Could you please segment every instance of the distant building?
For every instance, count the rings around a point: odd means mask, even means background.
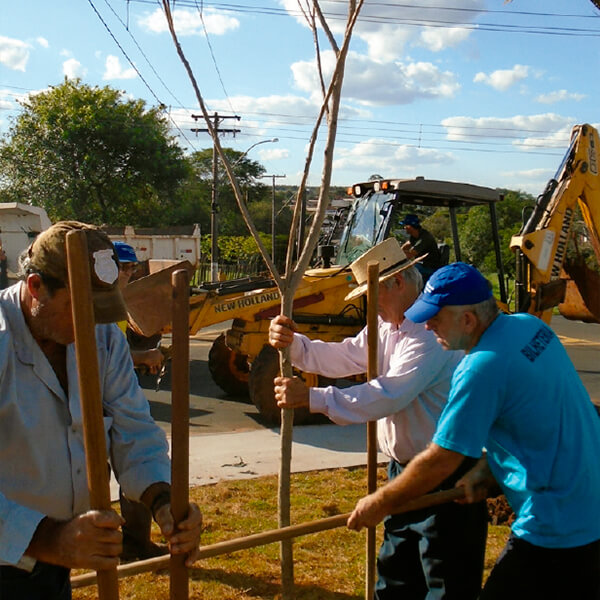
[[[18,258],[21,252],[26,249],[38,234],[51,226],[51,222],[46,212],[43,208],[22,203],[12,202],[8,203],[0,203],[0,244],[6,255],[7,263],[7,276],[9,280],[15,280],[18,269]]]

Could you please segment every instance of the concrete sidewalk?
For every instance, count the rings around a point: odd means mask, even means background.
[[[279,473],[280,443],[279,429],[260,429],[245,432],[213,434],[190,436],[190,443],[189,481],[191,486],[212,484],[222,480],[238,480]],[[366,465],[366,425],[337,426],[332,424],[295,427],[292,449],[292,473],[331,468]],[[111,498],[118,499],[118,485],[113,478],[111,482]],[[389,461],[384,454],[378,453],[378,462],[383,463]]]

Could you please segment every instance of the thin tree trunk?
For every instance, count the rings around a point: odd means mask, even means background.
[[[316,48],[319,53],[316,26],[317,17],[337,55],[336,65],[328,87],[324,94],[322,106],[310,139],[303,175],[299,187],[288,244],[285,277],[281,277],[262,242],[246,208],[239,186],[230,164],[222,149],[191,68],[178,41],[173,22],[169,0],[161,0],[174,44],[194,88],[208,130],[230,180],[242,215],[279,289],[281,296],[281,313],[291,318],[293,297],[301,281],[317,243],[328,205],[333,156],[345,63],[352,32],[364,1],[348,0],[348,19],[341,48],[338,47],[321,11],[318,0],[312,0],[312,10],[303,10],[313,32]],[[328,127],[320,192],[316,211],[305,245],[297,262],[293,266],[293,253],[300,216],[300,200],[305,191],[315,146],[321,123],[326,114]],[[290,526],[291,455],[293,431],[293,409],[283,409],[281,417],[281,456],[278,493],[279,514],[279,527]],[[280,550],[282,576],[282,600],[293,600],[293,556],[291,540],[283,540]],[[280,371],[285,376],[292,377],[292,368],[288,350],[280,352]],[[320,56],[316,58],[321,81],[325,82],[321,69]]]

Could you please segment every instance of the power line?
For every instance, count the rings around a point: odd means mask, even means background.
[[[340,117],[339,122],[343,125],[345,123],[352,124],[352,129],[373,131],[379,125],[383,131],[388,131],[392,128],[398,127],[419,129],[420,128],[430,128],[444,132],[461,131],[465,130],[475,132],[468,135],[476,137],[517,138],[525,134],[534,134],[547,135],[554,132],[545,129],[522,127],[500,126],[448,125],[437,123],[397,121],[386,119],[375,119]],[[270,124],[303,127],[312,127],[314,123],[314,115],[309,115],[277,112],[245,111],[244,115],[262,119],[269,120]],[[0,86],[23,90],[25,92],[31,92],[31,89],[0,84]],[[190,112],[197,109],[193,107],[180,106],[181,111]],[[19,109],[2,108],[6,110],[14,110],[19,113]],[[502,118],[489,118],[500,122]],[[179,126],[185,123],[182,119]],[[12,94],[16,96],[21,94]]]
[[[213,63],[224,94],[226,98],[230,108],[231,112],[236,112],[232,105],[231,101],[225,86],[216,58],[211,41],[210,40],[207,28],[204,20],[202,7],[203,5],[203,0],[201,0],[202,6],[198,6],[197,0],[195,3],[199,14],[203,29],[205,37],[211,56]]]
[[[391,121],[361,120],[362,127],[344,125],[345,122],[354,123],[353,119],[340,119],[338,144],[357,144],[363,141],[375,145],[393,145],[400,148],[402,140],[409,145],[419,140],[419,130],[423,148],[434,148],[435,143],[445,143],[455,147],[444,146],[443,148],[461,150],[460,146],[467,144],[500,148],[509,144],[510,140],[516,141],[522,138],[536,136],[542,137],[551,135],[556,132],[538,129],[508,128],[483,128],[472,126],[447,126],[436,124],[395,122]],[[272,132],[282,139],[306,141],[309,136],[308,124],[297,123],[298,127],[268,127],[266,131]],[[549,145],[547,140],[544,145],[521,142],[517,145],[521,148],[562,148],[568,143],[569,133],[565,131],[563,140],[552,140],[554,145]],[[265,133],[265,128],[248,125],[240,137],[259,137]],[[462,139],[447,139],[448,135],[457,135],[456,130],[467,131],[467,133],[460,133]],[[385,133],[375,137],[371,135],[374,131]],[[513,143],[510,152],[519,151]],[[368,126],[370,123],[383,125],[379,127]],[[425,126],[434,130],[422,130]],[[477,141],[488,138],[492,141]],[[391,129],[391,127],[402,127],[399,129]],[[257,132],[248,134],[248,130]],[[179,124],[177,130],[182,131]],[[263,113],[253,113],[263,116]],[[361,131],[368,132],[364,135]],[[283,115],[291,117],[294,115]]]
[[[139,70],[117,39],[108,25],[94,5],[93,0],[88,0],[88,2],[103,25],[124,56],[131,66],[136,72],[144,84],[161,108],[166,106],[158,97],[143,76]],[[193,144],[186,138],[185,134],[174,121],[172,121],[175,127],[181,134],[190,146],[193,148]],[[170,119],[170,114],[168,118]]]
[[[88,0],[88,2],[103,25],[130,65],[136,72],[148,90],[155,99],[159,106],[165,106],[145,79],[137,67],[128,55],[108,25],[94,5],[93,0]]]
[[[135,37],[129,28],[127,24],[125,24],[110,4],[108,0],[104,0],[105,3],[124,28],[126,30],[141,54],[159,81],[163,86],[168,93],[172,96],[179,106],[183,106],[181,102],[174,94],[163,80],[156,70],[154,66],[145,53],[137,41]]]
[[[597,28],[557,27],[550,26],[514,25],[499,23],[492,23],[451,20],[421,17],[417,19],[390,15],[390,13],[377,15],[364,10],[358,22],[405,25],[411,27],[458,27],[481,31],[543,35],[554,35],[584,37],[600,37],[600,32]],[[413,11],[417,9],[437,14],[453,11],[467,15],[491,14],[504,16],[510,18],[514,16],[533,16],[551,19],[555,18],[561,21],[565,19],[599,19],[599,15],[589,15],[566,13],[486,10],[441,6],[415,5],[389,3],[373,3],[368,7],[375,6],[398,9],[405,9]],[[300,17],[302,12],[283,8],[244,5],[204,1],[203,5],[213,7],[225,12],[244,14],[262,14],[271,16],[292,17]],[[324,11],[324,16],[330,20],[346,20],[345,12],[338,12]],[[178,6],[192,8],[195,0],[178,0]],[[151,3],[151,0],[131,0],[142,4]],[[331,3],[335,2],[342,3],[342,0],[330,0]]]

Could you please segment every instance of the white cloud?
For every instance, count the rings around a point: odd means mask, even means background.
[[[375,30],[365,30],[356,35],[366,43],[368,48],[367,53],[371,59],[380,62],[391,62],[398,59],[403,56],[406,45],[413,39],[413,31],[386,24],[382,24]]]
[[[131,67],[127,69],[124,69],[121,64],[119,58],[113,55],[110,55],[106,57],[105,70],[103,77],[104,80],[123,79],[134,79],[137,75],[135,69]]]
[[[550,104],[562,101],[571,100],[576,101],[580,101],[587,97],[585,94],[568,92],[567,90],[561,89],[545,94],[541,94],[535,97],[535,101],[539,103],[546,104]]]
[[[398,105],[411,103],[418,99],[429,98],[452,97],[460,87],[453,73],[441,70],[431,63],[425,62],[401,63],[382,63],[374,61],[368,57],[354,52],[349,52],[346,65],[343,94],[345,99],[352,99],[367,105]],[[321,94],[314,61],[298,61],[291,66],[295,82],[298,88],[311,94],[315,99]],[[326,80],[330,77],[334,67],[334,53],[328,51],[322,55],[322,64]]]
[[[469,117],[451,117],[443,120],[441,124],[447,129],[447,139],[454,141],[481,141],[486,138],[491,139],[500,139],[522,150],[535,150],[541,148],[566,148],[569,142],[571,129],[576,121],[571,117],[565,117],[552,113],[533,115],[518,115],[506,118],[490,117],[473,118]]]
[[[59,53],[60,56],[67,57],[67,58],[72,56],[72,52],[66,49],[61,49],[61,51]]]
[[[18,109],[18,103],[26,102],[30,97],[40,93],[48,91],[48,87],[43,89],[35,90],[25,93],[20,93],[7,89],[0,89],[0,109],[6,111],[13,111]]]
[[[373,138],[357,144],[348,149],[341,147],[336,150],[336,157],[333,164],[334,169],[340,169],[366,170],[381,173],[385,176],[395,177],[400,172],[414,171],[426,164],[450,164],[454,162],[453,156],[449,153],[431,149],[426,149],[408,145],[398,144],[392,144],[389,140]]]
[[[549,179],[554,176],[556,168],[533,168],[525,170],[513,170],[503,171],[499,173],[503,180],[502,187],[515,190],[518,190],[529,193],[535,196],[543,191]]]
[[[181,36],[198,35],[204,35],[204,25],[208,34],[222,35],[239,27],[240,23],[237,18],[232,17],[225,13],[207,8],[205,8],[201,16],[199,10],[187,9],[176,9],[172,11],[176,33]],[[163,33],[168,31],[168,27],[166,19],[162,9],[158,8],[152,13],[147,15],[139,20],[139,24],[145,29],[154,33]]]
[[[47,48],[49,47],[49,43],[47,39],[41,36],[36,38],[37,43],[41,46],[45,48]]]
[[[444,28],[440,27],[432,28],[427,27],[422,32],[420,36],[420,40],[423,46],[434,52],[439,52],[450,47],[455,47],[467,39],[471,32],[470,30],[463,27],[450,27]]]
[[[318,108],[314,102],[302,97],[289,94],[284,96],[280,95],[275,95],[259,97],[245,96],[235,96],[231,98],[231,105],[242,114],[249,114],[261,112],[266,113],[270,113],[283,112],[294,117],[309,117],[313,119],[317,116]],[[211,100],[209,103],[211,108],[217,108],[222,110],[226,107],[231,110],[227,101],[223,100]]]
[[[31,46],[23,41],[11,38],[0,36],[0,63],[4,65],[10,69],[25,72],[27,63],[29,58],[29,50]]]
[[[70,58],[63,63],[63,73],[66,77],[70,79],[74,79],[83,77],[87,74],[87,70],[82,66],[80,62],[73,58]]]
[[[11,110],[15,108],[14,102],[10,96],[10,92],[6,90],[0,90],[0,110]]]
[[[426,47],[436,52],[464,41],[471,33],[470,29],[460,25],[472,23],[486,7],[485,0],[454,0],[451,7],[447,9],[441,7],[439,0],[421,0],[413,8],[406,3],[396,7],[395,3],[365,2],[354,31],[354,37],[361,39],[368,45],[368,54],[373,60],[388,61],[395,60],[402,56],[405,45],[411,43]],[[328,15],[331,29],[337,35],[339,40],[345,26],[347,3],[324,0],[320,3],[324,14]],[[298,10],[297,0],[280,0],[281,4],[301,23],[306,26],[306,22]],[[430,22],[450,24],[450,27],[426,27]]]
[[[259,155],[261,160],[265,161],[272,160],[279,160],[287,158],[291,155],[288,149],[279,148],[277,149],[267,149],[259,151]]]
[[[511,69],[497,70],[489,74],[481,72],[477,73],[472,81],[486,84],[501,92],[506,90],[516,83],[526,78],[529,74],[530,70],[528,66],[517,64]]]
[[[551,169],[543,168],[537,168],[533,169],[512,171],[505,171],[501,173],[501,175],[514,178],[519,177],[524,178],[530,180],[545,180],[550,178],[555,173]]]

